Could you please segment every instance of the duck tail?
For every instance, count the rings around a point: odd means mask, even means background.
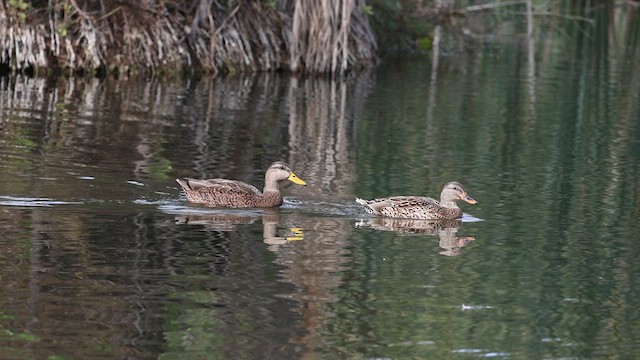
[[[177,178],[176,180],[184,190],[192,190],[189,184],[187,179],[183,179]]]
[[[364,209],[367,213],[379,215],[379,214],[376,213],[376,211],[371,205],[368,200],[356,197],[355,201],[359,204],[363,205],[364,207]]]

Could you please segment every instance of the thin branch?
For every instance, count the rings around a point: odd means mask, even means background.
[[[240,5],[239,3],[234,9],[222,22],[219,27],[215,30],[214,35],[218,35],[219,33],[224,27],[229,20],[239,11]]]
[[[89,14],[85,12],[80,8],[75,0],[70,0],[71,3],[77,12],[84,18],[88,21],[91,21],[92,19],[92,18]]]
[[[544,16],[561,18],[570,20],[574,20],[587,22],[591,24],[595,23],[595,20],[590,18],[579,16],[571,15],[567,15],[549,12],[545,11],[546,12],[534,12],[533,15],[536,16],[542,17]]]
[[[513,0],[515,1],[510,1],[490,3],[486,4],[470,6],[456,11],[459,13],[465,13],[479,11],[483,11],[490,10],[502,7],[510,6],[514,5],[525,4],[527,0]]]

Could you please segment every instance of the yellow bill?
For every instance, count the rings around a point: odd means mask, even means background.
[[[292,172],[287,179],[288,180],[294,183],[299,185],[306,186],[306,184],[303,180],[299,178]]]
[[[290,228],[291,233],[292,232],[294,236],[290,237],[286,237],[286,240],[289,241],[299,241],[304,239],[304,237],[303,230],[300,228]]]

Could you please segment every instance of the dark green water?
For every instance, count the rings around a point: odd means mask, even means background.
[[[0,87],[0,359],[72,359],[464,359],[482,357],[513,359],[586,359],[631,358],[640,351],[640,235],[640,56],[605,55],[556,41],[537,46],[534,73],[529,72],[526,47],[515,44],[487,46],[472,53],[441,57],[436,70],[430,57],[385,62],[373,72],[336,82],[319,79],[293,79],[278,75],[173,81],[2,78]],[[309,186],[282,185],[285,205],[275,211],[208,209],[187,204],[173,179],[177,177],[228,177],[262,186],[264,170],[274,160],[288,161]],[[407,194],[437,196],[444,182],[460,180],[479,205],[463,205],[464,221],[437,226],[369,218],[352,198]]]

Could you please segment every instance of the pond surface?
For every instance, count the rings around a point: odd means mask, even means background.
[[[539,44],[533,58],[521,44],[493,44],[471,52],[441,57],[436,65],[429,56],[406,60],[386,60],[376,70],[341,81],[291,78],[283,75],[172,80],[129,80],[1,78],[0,89],[0,359],[462,359],[476,358],[533,359],[621,358],[640,351],[640,86],[640,55],[637,48],[603,55],[559,41]],[[243,180],[262,187],[265,168],[275,160],[287,161],[310,186],[281,185],[286,201],[280,209],[212,209],[189,204],[179,190],[175,177],[223,177]],[[353,199],[412,194],[437,197],[444,183],[459,180],[479,204],[463,204],[463,221],[432,223],[371,218]]]

